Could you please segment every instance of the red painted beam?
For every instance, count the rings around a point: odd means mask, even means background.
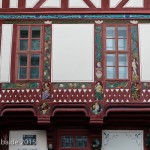
[[[2,8],[9,8],[9,0],[3,0],[2,3]]]
[[[62,0],[61,3],[61,9],[62,9],[66,10],[68,7],[68,0]]]
[[[108,8],[109,8],[109,0],[102,0],[102,8],[105,8],[103,9]]]
[[[1,113],[1,115],[2,117],[5,113],[10,112],[32,112],[35,117],[36,115],[35,110],[32,108],[8,108],[4,109]]]
[[[105,112],[104,117],[107,117],[109,115],[107,114],[116,113],[145,113],[143,112],[147,113],[145,112],[150,112],[150,108],[111,108],[109,109]]]
[[[90,0],[83,0],[88,6],[90,8],[96,8]]]
[[[34,8],[40,8],[41,6],[46,0],[41,0],[32,8],[36,9]]]
[[[79,112],[83,112],[87,118],[89,115],[86,109],[84,108],[57,108],[53,111],[52,116],[55,116],[56,113],[65,112],[69,112],[67,113],[71,112],[75,112],[75,113]]]
[[[18,3],[18,8],[25,8],[25,6],[26,0],[19,0]]]
[[[130,0],[122,0],[118,5],[116,8],[123,8],[123,6]]]

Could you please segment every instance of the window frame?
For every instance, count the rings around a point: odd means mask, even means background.
[[[57,141],[57,148],[61,150],[73,149],[74,150],[82,150],[80,149],[84,150],[88,150],[90,145],[89,133],[88,130],[84,129],[80,129],[79,127],[79,129],[69,128],[68,129],[60,128],[59,130],[58,128],[57,134],[57,138],[58,136]],[[73,147],[69,147],[65,148],[67,147],[62,147],[61,143],[62,139],[62,136],[72,136],[73,138]],[[86,136],[87,138],[87,147],[76,147],[76,137],[78,136]]]
[[[43,64],[43,56],[44,48],[43,50],[44,42],[44,27],[40,24],[32,24],[34,25],[30,24],[17,24],[16,27],[17,32],[16,35],[17,33],[16,37],[17,35],[15,50],[15,81],[21,81],[25,82],[32,81],[40,81],[42,80]],[[21,55],[27,55],[27,65],[25,66],[27,69],[26,79],[19,79],[18,74],[18,69],[22,66],[19,66],[19,56]],[[29,65],[31,64],[31,57],[32,55],[36,55],[38,54],[39,56],[39,66],[37,67],[38,66],[33,66]],[[28,39],[28,49],[26,50],[22,50],[21,52],[20,47],[20,39]],[[31,73],[31,71],[30,69],[34,67],[38,68],[39,68],[39,78],[32,78],[30,77]],[[28,38],[21,38],[20,35],[20,28],[22,27],[28,27]],[[39,39],[40,41],[40,46],[39,50],[31,50],[32,48],[32,40],[34,39]],[[32,28],[35,27],[40,27],[40,37],[38,38],[33,38],[32,35]]]
[[[131,38],[129,37],[130,35],[130,25],[128,24],[105,24],[103,27],[103,46],[104,62],[104,68],[105,80],[110,81],[127,81],[131,80],[131,66],[130,68],[131,64],[130,62],[131,56]],[[115,71],[115,78],[107,78],[107,60],[106,55],[108,54],[114,54],[116,58],[115,65],[116,70]],[[123,66],[124,67],[127,67],[128,72],[127,77],[128,78],[125,78],[119,79],[119,67],[121,67],[123,67],[119,65],[119,54],[127,54],[127,58],[128,58],[127,62],[128,64],[127,66]],[[108,27],[114,27],[115,29],[115,37],[113,38],[109,38],[111,39],[115,39],[115,50],[106,50],[106,38],[107,40],[106,29]],[[118,45],[118,39],[125,39],[123,38],[118,38],[118,27],[126,27],[127,31],[126,29],[126,50],[119,50]],[[112,67],[114,67],[113,65]]]

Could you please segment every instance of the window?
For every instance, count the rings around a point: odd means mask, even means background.
[[[88,140],[87,136],[62,136],[61,139],[61,148],[74,148],[72,147],[79,148],[87,148],[88,146]]]
[[[105,37],[105,48],[104,46],[105,57],[106,71],[105,69],[106,75],[106,79],[128,79],[128,62],[129,54],[128,37],[128,27],[126,26],[106,26],[105,28],[106,32]]]
[[[57,140],[58,138],[57,142],[59,149],[60,150],[70,149],[77,150],[81,149],[84,150],[88,150],[89,148],[89,137],[88,139],[89,135],[88,137],[89,134],[87,130],[79,129],[78,130],[74,129],[59,129],[57,132],[57,137],[58,135]]]
[[[16,53],[17,57],[16,66],[17,66],[16,73],[16,79],[19,80],[39,80],[40,78],[41,59],[42,55],[42,44],[41,40],[42,32],[42,27],[38,26],[18,26],[18,30],[17,28],[18,33],[17,48]]]

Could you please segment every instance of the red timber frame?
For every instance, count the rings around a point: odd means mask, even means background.
[[[123,0],[114,8],[109,8],[110,0],[101,0],[101,8],[96,8],[94,4],[89,0],[81,0],[90,8],[69,8],[68,5],[68,0],[61,0],[61,8],[40,8],[40,6],[47,0],[41,0],[37,1],[37,2],[33,8],[25,8],[26,0],[19,0],[18,3],[18,8],[9,8],[9,4],[10,0],[3,0],[2,3],[2,8],[0,9],[0,13],[4,13],[4,12],[9,14],[13,13],[14,14],[22,14],[26,13],[35,14],[33,13],[40,14],[61,14],[71,14],[76,13],[85,14],[94,14],[99,13],[110,14],[108,13],[115,14],[126,13],[135,14],[135,10],[136,12],[136,14],[146,14],[150,12],[150,4],[149,0],[143,0],[144,3],[142,8],[124,8],[124,6],[130,0]],[[34,8],[34,13],[33,11]]]

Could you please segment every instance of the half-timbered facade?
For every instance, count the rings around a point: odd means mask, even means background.
[[[150,148],[150,89],[150,70],[149,70],[150,58],[149,44],[150,38],[150,0],[0,0],[0,104],[0,149],[3,150],[105,150],[149,150]]]

